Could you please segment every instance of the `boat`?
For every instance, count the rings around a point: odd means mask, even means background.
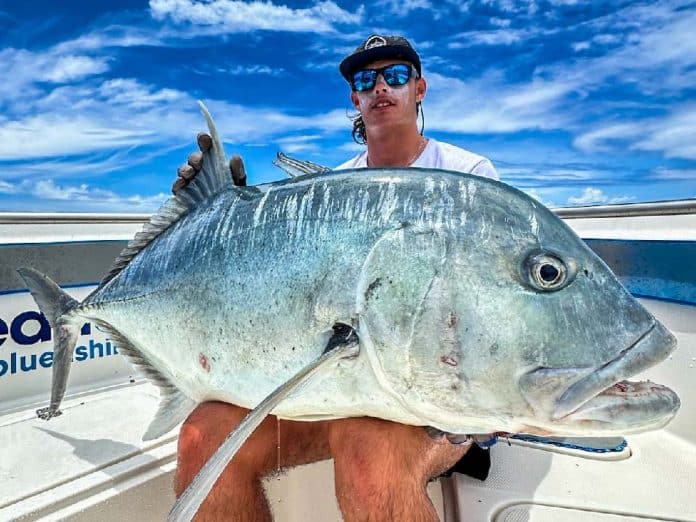
[[[89,294],[123,247],[150,216],[129,214],[0,213],[0,520],[136,521],[164,520],[174,501],[172,482],[175,464],[177,430],[149,442],[140,440],[158,406],[158,391],[118,356],[118,346],[93,324],[84,325],[79,339],[62,415],[48,422],[36,418],[35,409],[46,405],[50,392],[52,334],[15,269],[27,265],[48,274],[78,300]],[[624,443],[602,441],[589,446],[579,441],[538,441],[521,438],[502,439],[490,449],[492,465],[488,479],[481,481],[458,473],[433,481],[427,488],[443,522],[476,521],[561,521],[620,522],[661,520],[696,521],[696,263],[696,199],[662,202],[567,208],[555,210],[610,266],[625,286],[678,337],[678,348],[667,360],[640,376],[668,385],[679,394],[683,406],[674,421],[662,430],[628,437]],[[342,520],[334,497],[331,460],[294,469],[265,481],[276,521],[322,521]]]

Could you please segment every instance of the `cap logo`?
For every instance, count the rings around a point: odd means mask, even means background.
[[[373,35],[366,41],[364,47],[364,51],[372,48],[386,46],[387,42],[385,38],[377,35]]]

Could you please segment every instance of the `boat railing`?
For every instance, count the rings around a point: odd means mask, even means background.
[[[661,216],[691,214],[696,214],[696,198],[690,199],[651,202],[631,203],[551,208],[555,213],[565,219],[616,217]],[[53,223],[60,224],[117,223],[128,224],[144,222],[149,219],[150,214],[144,213],[61,213],[39,212],[0,212],[0,225]]]
[[[696,214],[696,199],[679,200],[638,203],[627,203],[619,204],[573,207],[556,208],[552,210],[564,219],[593,218],[624,217],[662,216],[692,214]]]

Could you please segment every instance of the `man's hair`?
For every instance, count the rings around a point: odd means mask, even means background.
[[[362,115],[359,111],[358,113],[349,117],[352,121],[353,128],[352,129],[352,138],[354,142],[361,145],[365,145],[367,142],[367,137],[366,133],[365,124],[362,118]]]
[[[352,137],[353,141],[361,145],[367,145],[367,137],[365,124],[362,118],[362,115],[359,111],[357,114],[348,117],[352,120],[353,129],[352,127]],[[421,120],[421,125],[420,134],[423,135],[424,129],[424,116],[421,102],[417,102],[416,107],[417,111],[417,115],[420,114]]]

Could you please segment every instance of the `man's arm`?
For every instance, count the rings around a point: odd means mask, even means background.
[[[472,174],[497,180],[499,180],[499,176],[496,170],[491,161],[486,158],[484,158],[474,166],[470,173]]]

